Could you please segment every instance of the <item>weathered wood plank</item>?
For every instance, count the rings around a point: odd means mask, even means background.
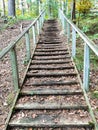
[[[45,104],[47,103],[42,104],[38,103],[25,103],[23,104],[17,104],[15,107],[15,109],[19,110],[23,109],[21,110],[45,110],[43,109],[48,110],[88,110],[88,106],[86,105],[71,105],[63,104],[53,103],[49,103]]]
[[[45,49],[47,50],[43,49],[36,49],[36,52],[49,52],[62,51],[68,51],[68,49]]]
[[[37,77],[41,78],[39,77],[54,77],[67,76],[65,77],[70,76],[77,76],[77,74],[75,73],[44,73],[46,74],[42,73],[44,74],[40,73],[36,74],[37,73],[27,73],[26,77],[27,75],[27,78]]]
[[[70,69],[74,69],[74,66],[63,66],[59,67],[61,66],[55,67],[47,67],[43,66],[45,67],[42,66],[38,67],[34,66],[30,66],[29,68],[29,72],[31,70],[61,70]]]
[[[59,60],[57,61],[52,60],[54,61],[42,61],[32,60],[31,65],[37,64],[41,64],[39,65],[44,64],[66,64],[72,62],[71,60],[65,61],[67,60],[63,61],[60,60],[59,62]]]
[[[73,81],[71,80],[69,81],[49,81],[37,83],[31,83],[24,85],[27,86],[48,86],[61,85],[74,85],[79,83],[77,81]]]
[[[29,95],[27,96],[32,95],[79,95],[83,94],[82,90],[76,90],[74,91],[62,89],[45,89],[47,90],[43,89],[39,89],[35,90],[22,90],[20,94],[21,95]]]

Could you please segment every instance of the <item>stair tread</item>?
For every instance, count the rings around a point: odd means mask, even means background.
[[[33,67],[31,66],[30,65],[29,70],[59,70],[70,69],[74,69],[74,66],[64,66],[52,67],[48,67],[42,66],[38,67],[34,66]]]
[[[57,95],[53,96],[55,95],[43,96],[38,95],[34,96],[36,95],[32,96],[20,96],[19,100],[18,100],[16,105],[15,108],[18,109],[38,109],[36,110],[40,109],[38,110],[43,109],[53,109],[51,110],[57,109],[55,110],[59,109],[57,110],[64,109],[72,109],[76,110],[76,109],[80,110],[81,109],[88,110],[88,106],[87,106],[83,95],[79,94],[81,95],[76,96],[78,95]]]
[[[36,49],[36,52],[50,52],[53,51],[51,52],[60,51],[68,51],[68,49]]]
[[[27,73],[27,75],[26,75],[28,78],[33,77],[51,77],[49,76],[54,77],[67,76],[77,76],[77,73],[37,73],[39,74],[33,73]]]
[[[34,56],[50,56],[55,55],[53,56],[58,55],[56,56],[63,55],[68,55],[70,53],[68,52],[55,53],[44,53],[40,52],[42,53],[35,52]]]
[[[23,110],[15,113],[14,114],[9,124],[11,126],[24,126],[29,127],[27,126],[40,127],[52,127],[56,126],[54,127],[66,126],[73,127],[78,126],[76,127],[81,126],[79,127],[87,126],[89,125],[89,121],[91,121],[91,119],[87,111],[81,110],[81,113],[80,110],[61,110],[57,111],[57,110],[52,111],[52,110],[47,111],[43,110]]]
[[[82,90],[81,89],[75,90],[59,89],[51,89],[53,88],[49,89],[40,89],[42,88],[38,89],[34,90],[35,89],[28,90],[30,89],[26,90],[25,91],[25,87],[21,92],[22,95],[76,95],[77,94],[78,95],[83,94]]]
[[[71,60],[53,60],[47,61],[45,60],[41,61],[43,60],[40,61],[36,60],[32,60],[31,64],[41,64],[39,65],[44,64],[66,64],[72,62]]]
[[[30,83],[25,85],[28,86],[46,86],[49,85],[47,86],[51,85],[50,86],[54,85],[52,86],[59,85],[71,85],[78,84],[78,82],[73,80],[69,80],[71,81],[48,81],[37,83],[39,82],[35,83]]]
[[[66,104],[63,105],[56,103],[40,104],[41,103],[25,103],[23,104],[17,104],[15,107],[15,109],[29,110],[43,110],[43,109],[47,110],[45,109],[50,110],[55,110],[66,109],[69,110],[67,109],[71,110],[69,109],[74,110],[87,110],[88,108],[88,106],[86,105],[64,105]]]

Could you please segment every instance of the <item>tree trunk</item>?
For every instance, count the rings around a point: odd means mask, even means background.
[[[14,17],[16,15],[15,10],[15,0],[8,0],[8,15]]]
[[[75,24],[76,24],[76,12],[75,14],[76,10],[75,12],[76,4],[76,0],[73,0],[72,11],[72,19]]]
[[[6,1],[2,0],[3,8],[3,16],[5,16],[5,2]]]

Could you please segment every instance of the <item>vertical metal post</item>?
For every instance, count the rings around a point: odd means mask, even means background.
[[[83,80],[83,85],[86,91],[90,90],[89,89],[89,77],[90,63],[90,51],[89,47],[85,42],[84,51],[84,67]]]
[[[66,15],[68,15],[68,0],[66,0]]]
[[[41,22],[41,27],[42,29],[43,19],[42,14],[40,18]]]
[[[28,62],[29,61],[31,57],[30,48],[30,41],[29,32],[30,31],[26,32],[25,36],[26,40],[26,47],[27,57],[26,61]]]
[[[64,2],[62,0],[62,11],[64,11]]]
[[[72,27],[72,57],[74,58],[76,54],[76,32]]]
[[[33,38],[33,42],[35,46],[36,43],[36,38],[35,29],[35,25],[32,26]]]
[[[39,20],[39,31],[41,29],[40,18],[40,16],[38,22]]]
[[[64,17],[63,15],[64,21],[64,32],[66,35],[67,25],[66,27],[67,23],[67,22],[65,18]]]
[[[71,24],[67,23],[67,40],[69,43],[70,39],[70,25]]]
[[[42,26],[44,22],[44,13],[42,16]]]
[[[37,19],[37,31],[39,36],[39,31],[40,33],[39,28],[39,21]]]
[[[39,1],[39,15],[41,12],[41,5],[40,0]]]
[[[39,19],[40,21],[40,31],[41,29],[41,17],[42,17],[41,15]]]
[[[61,19],[63,28],[64,30],[64,18],[62,14],[61,18],[62,17]]]
[[[15,91],[18,91],[19,87],[19,75],[18,71],[17,58],[15,47],[13,47],[10,52],[11,64],[12,68],[13,82]]]

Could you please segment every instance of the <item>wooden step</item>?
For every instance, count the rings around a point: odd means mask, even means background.
[[[43,96],[38,95],[34,96],[36,95],[32,96],[22,96],[20,95],[16,105],[15,108],[15,109],[30,110],[45,110],[43,109],[48,110],[61,110],[59,109],[65,110],[63,109],[70,110],[88,110],[88,106],[87,106],[84,98],[83,95],[62,95],[64,96],[60,95],[57,95],[53,96],[55,95]]]
[[[61,60],[70,59],[71,58],[70,54],[69,56],[54,56],[48,57],[50,56],[46,57],[47,56],[43,57],[45,56],[41,57],[36,56],[32,58],[35,60]]]
[[[60,89],[55,89],[49,88],[51,89],[43,89],[29,90],[22,90],[20,94],[23,95],[27,96],[26,95],[28,96],[33,95],[82,95],[80,94],[84,95],[83,94],[82,90],[74,90]]]
[[[64,55],[68,55],[70,53],[68,52],[63,52],[59,53],[35,53],[34,56],[55,56]]]
[[[94,126],[89,124],[89,122],[93,122],[92,121],[90,118],[89,114],[83,110],[81,110],[81,112],[78,110],[58,110],[60,111],[54,110],[55,111],[51,110],[28,110],[30,111],[26,110],[22,110],[22,111],[17,112],[13,114],[13,118],[12,116],[10,123],[9,121],[9,126],[20,127],[33,128],[31,127],[36,128],[50,128],[48,127],[56,128],[60,127],[60,128],[64,127],[69,128],[85,128],[83,127],[87,128],[92,127]],[[19,114],[19,119],[18,117]]]
[[[57,46],[53,45],[55,46],[51,45],[52,46],[44,46],[46,45],[42,46],[40,43],[38,46],[37,44],[37,49],[49,49],[47,50],[52,49],[57,49],[62,48],[62,49],[66,47],[60,46],[59,45]]]
[[[67,104],[62,105],[57,103],[50,103],[46,104],[34,103],[25,103],[23,104],[17,104],[15,107],[15,109],[19,110],[23,109],[21,110],[45,110],[43,109],[48,110],[88,110],[88,106],[86,105],[72,105],[74,106],[70,105],[65,105]]]
[[[70,69],[74,69],[74,66],[63,66],[59,67],[61,66],[55,67],[48,67],[42,66],[38,67],[34,66],[30,66],[28,70],[30,71],[31,70],[61,70]]]
[[[65,77],[72,76],[77,76],[77,73],[36,73],[38,74],[34,73],[30,73],[28,72],[26,76],[28,78],[37,77],[41,78],[39,77],[56,77],[67,76]]]
[[[71,60],[66,60],[68,61],[64,60],[66,61],[60,60],[61,61],[57,60],[55,60],[51,61],[53,60],[48,61],[44,60],[42,61],[41,59],[40,61],[36,60],[32,60],[31,65],[34,64],[32,65],[37,64],[41,64],[39,65],[44,64],[66,64],[72,62]]]
[[[57,52],[55,51],[59,52],[57,51],[64,51],[62,52],[66,51],[65,52],[69,50],[67,49],[36,49],[36,52]]]
[[[77,81],[73,81],[69,80],[71,81],[48,81],[37,83],[30,83],[25,85],[28,86],[48,86],[61,85],[74,85],[79,83]]]

